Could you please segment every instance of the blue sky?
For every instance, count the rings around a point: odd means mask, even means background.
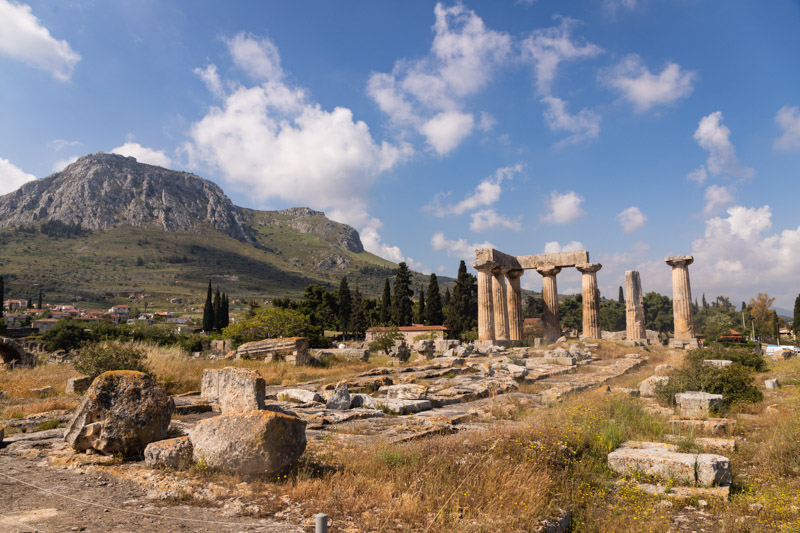
[[[142,161],[195,172],[220,184],[237,205],[270,210],[307,204],[357,228],[369,250],[424,272],[454,275],[460,258],[471,262],[474,248],[489,245],[516,255],[583,248],[604,265],[597,278],[603,295],[614,297],[626,270],[639,269],[645,291],[672,292],[665,255],[695,255],[691,273],[694,297],[727,295],[737,302],[767,291],[783,307],[790,307],[800,288],[800,60],[800,5],[797,1],[601,0],[594,2],[330,2],[90,1],[48,2],[0,0],[0,194],[60,169],[77,156],[99,151],[125,153]],[[559,275],[560,292],[578,292],[580,280],[573,270]],[[539,289],[541,278],[531,271],[521,278],[525,287]]]

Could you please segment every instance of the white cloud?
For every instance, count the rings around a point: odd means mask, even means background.
[[[550,241],[545,244],[543,253],[548,254],[566,252],[585,250],[584,246],[581,242],[577,241],[571,241],[566,244],[562,246],[558,241]]]
[[[641,212],[639,208],[635,206],[632,206],[625,209],[617,215],[616,214],[615,220],[619,221],[623,229],[627,233],[631,233],[643,227],[647,219],[647,217]]]
[[[446,155],[456,148],[472,131],[474,124],[474,118],[470,113],[454,112],[441,112],[422,125],[419,130],[426,138],[428,142],[439,155]]]
[[[285,76],[280,64],[280,58],[277,46],[267,38],[259,39],[253,35],[241,32],[234,37],[225,41],[235,64],[255,80],[264,81],[280,81]]]
[[[731,204],[736,200],[730,189],[726,186],[714,185],[710,185],[706,190],[704,195],[706,202],[703,212],[706,215],[710,215]]]
[[[697,182],[698,184],[702,184],[707,179],[708,175],[704,165],[701,165],[699,168],[687,174],[687,179]]]
[[[715,217],[707,220],[704,235],[692,243],[694,263],[690,268],[693,288],[707,293],[727,295],[734,300],[746,300],[760,292],[766,292],[777,298],[777,304],[789,308],[796,294],[789,289],[800,285],[800,255],[796,252],[800,244],[800,227],[769,233],[772,227],[770,207],[750,208],[742,206],[732,206],[727,211],[728,217]]]
[[[785,105],[776,113],[775,122],[779,125],[783,132],[782,136],[774,141],[774,148],[787,151],[792,150],[800,150],[800,108]]]
[[[55,161],[51,168],[52,173],[59,172],[63,170],[70,164],[78,160],[78,156],[73,156]]]
[[[519,218],[513,220],[498,214],[494,209],[483,209],[470,214],[471,218],[470,229],[475,232],[484,231],[498,227],[502,227],[516,231],[523,229]]]
[[[193,69],[193,73],[197,75],[204,83],[209,91],[216,97],[220,99],[224,98],[225,94],[217,69],[216,65],[210,63],[205,69],[197,68]]]
[[[730,129],[722,124],[723,117],[721,111],[716,111],[702,118],[694,134],[694,138],[702,148],[709,152],[706,167],[709,173],[713,175],[726,174],[736,177],[748,179],[753,176],[754,172],[751,168],[743,167],[736,156],[734,147],[729,138],[731,133]]]
[[[453,205],[441,204],[442,194],[436,196],[431,204],[427,205],[424,209],[432,213],[437,216],[442,216],[450,214],[459,215],[472,210],[494,204],[499,200],[502,190],[501,184],[505,180],[509,180],[513,179],[514,175],[522,172],[525,167],[522,163],[498,169],[493,174],[486,178],[475,188],[474,192],[463,200]]]
[[[172,164],[171,158],[165,154],[164,150],[157,150],[145,147],[138,143],[129,141],[122,145],[112,149],[110,153],[134,157],[139,162],[169,168]]]
[[[47,144],[50,146],[57,152],[66,147],[78,146],[82,144],[78,141],[70,141],[62,139],[54,139]]]
[[[625,8],[631,10],[635,9],[638,4],[638,0],[604,0],[603,5],[607,12],[612,15],[616,14],[617,10],[621,8]]]
[[[9,160],[0,157],[0,195],[4,195],[17,189],[26,182],[36,179],[36,177],[30,174],[28,174],[12,164]]]
[[[640,56],[631,53],[616,66],[605,73],[601,78],[606,83],[617,90],[634,105],[635,110],[640,113],[645,112],[657,105],[669,104],[679,99],[688,97],[693,92],[693,84],[697,74],[693,71],[682,70],[677,63],[668,62],[660,74],[655,75],[645,66]]]
[[[550,195],[547,201],[547,206],[548,212],[540,217],[541,221],[553,224],[565,224],[571,222],[584,215],[585,211],[580,207],[584,199],[578,195],[573,191],[568,191],[562,194],[554,190]]]
[[[469,244],[465,239],[449,240],[440,231],[432,235],[431,244],[435,251],[446,251],[448,256],[462,259],[470,265],[475,259],[475,250],[483,248],[494,248],[493,244],[487,241],[480,243]]]
[[[434,38],[429,55],[420,59],[396,61],[392,73],[373,73],[368,81],[367,93],[396,126],[415,130],[426,138],[429,145],[441,155],[448,153],[457,147],[472,131],[475,121],[472,114],[463,110],[467,98],[479,92],[489,83],[497,66],[504,62],[511,51],[511,39],[507,34],[487,29],[481,18],[461,4],[445,7],[440,3],[435,6]],[[482,117],[480,126],[485,128],[488,123]]]
[[[72,75],[75,66],[82,57],[74,51],[66,41],[53,38],[50,33],[33,14],[30,6],[6,0],[0,0],[0,53],[24,63],[35,68],[49,72],[52,76],[61,81],[67,81]]]
[[[595,57],[603,52],[602,48],[591,43],[581,44],[572,39],[572,31],[578,21],[567,17],[561,17],[560,25],[556,27],[537,29],[521,43],[522,57],[533,64],[537,88],[541,95],[550,95],[552,82],[556,75],[559,64],[564,61]]]
[[[544,113],[544,115],[551,130],[556,131],[567,131],[573,134],[559,142],[556,146],[560,147],[568,144],[572,144],[597,137],[600,130],[601,117],[593,111],[584,108],[577,114],[573,115],[566,111],[566,104],[562,99],[555,97],[550,96],[542,98],[542,102],[548,106]]]
[[[481,112],[479,121],[477,127],[480,131],[488,132],[497,124],[497,120],[492,114],[485,112]]]

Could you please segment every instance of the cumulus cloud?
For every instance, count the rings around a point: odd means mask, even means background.
[[[543,253],[547,254],[556,253],[576,251],[585,250],[584,246],[581,242],[577,241],[571,241],[564,245],[562,245],[557,241],[550,241],[545,244]]]
[[[572,31],[578,22],[568,17],[560,17],[560,24],[556,27],[537,29],[521,43],[522,57],[533,65],[536,84],[540,95],[550,95],[552,83],[557,73],[558,67],[561,62],[586,58],[591,58],[603,53],[603,49],[591,43],[585,43],[579,42],[572,37]]]
[[[448,256],[462,259],[469,264],[475,259],[475,250],[485,248],[495,248],[493,244],[487,241],[480,243],[474,243],[470,244],[464,239],[450,240],[446,238],[442,232],[436,232],[431,239],[431,245],[435,251],[446,251]]]
[[[800,245],[800,226],[776,232],[772,231],[771,210],[769,206],[754,208],[736,205],[727,209],[727,217],[715,217],[707,220],[704,235],[692,243],[695,261],[691,268],[692,287],[701,287],[706,293],[724,294],[736,300],[745,300],[759,292],[767,292],[778,298],[777,304],[788,308],[796,295],[786,289],[800,285],[800,254],[795,253]]]
[[[456,204],[442,204],[441,200],[444,195],[439,194],[434,198],[433,202],[423,209],[430,212],[437,216],[443,216],[451,214],[456,215],[460,215],[464,213],[478,208],[492,205],[499,200],[502,190],[501,184],[505,180],[511,180],[515,174],[521,173],[524,169],[522,162],[515,165],[501,168],[497,170],[491,175],[483,180],[475,189],[473,193]]]
[[[520,218],[512,219],[501,215],[492,209],[483,209],[470,214],[471,218],[470,229],[473,231],[484,231],[498,227],[502,227],[516,231],[520,231],[522,228]]]
[[[487,29],[481,18],[461,4],[445,7],[440,3],[435,6],[434,39],[428,56],[418,59],[397,61],[391,73],[373,73],[368,81],[367,93],[396,126],[417,131],[425,137],[428,144],[441,156],[453,151],[473,130],[475,121],[473,114],[463,110],[467,98],[479,92],[489,83],[497,66],[505,61],[511,50],[511,39],[507,34]]]
[[[379,174],[392,168],[411,154],[409,145],[375,141],[366,123],[355,119],[351,110],[343,107],[326,110],[311,100],[307,90],[289,83],[280,65],[279,51],[271,41],[244,34],[225,41],[235,64],[259,83],[253,86],[219,80],[216,68],[207,67],[199,75],[221,102],[190,128],[189,139],[182,147],[191,167],[213,172],[233,187],[248,191],[253,201],[265,201],[272,198],[324,210],[334,219],[354,226],[360,231],[365,249],[390,260],[417,264],[397,248],[382,241],[379,231],[382,222],[368,214],[369,189]],[[221,89],[225,84],[230,88],[228,94]]]
[[[696,72],[683,70],[677,63],[668,62],[660,74],[653,74],[644,64],[640,56],[631,53],[616,66],[600,77],[604,82],[619,92],[634,105],[635,110],[640,113],[645,112],[657,105],[669,104],[682,98],[686,98],[692,93]]]
[[[706,150],[709,154],[706,164],[707,171],[713,175],[726,174],[736,177],[748,179],[754,175],[754,169],[742,166],[735,153],[734,147],[730,140],[731,129],[722,124],[723,116],[719,110],[702,118],[694,134],[694,138],[702,148]]]
[[[626,233],[631,233],[644,226],[647,218],[640,210],[637,206],[632,206],[623,210],[623,211],[616,215],[615,219],[619,222]]]
[[[47,72],[60,81],[67,81],[71,76],[76,65],[82,57],[74,51],[66,41],[55,39],[32,12],[31,7],[25,4],[4,0],[0,0],[0,53],[33,67]]]
[[[704,165],[701,165],[700,167],[687,174],[686,178],[699,184],[702,184],[708,177],[708,175]]]
[[[36,177],[23,171],[14,165],[8,160],[0,157],[0,195],[4,195],[17,189],[26,182],[36,179]]]
[[[78,156],[73,156],[67,158],[58,160],[54,162],[51,168],[52,173],[59,172],[65,169],[69,165],[78,160]]]
[[[706,190],[704,195],[706,202],[703,212],[706,215],[710,215],[731,204],[735,201],[735,197],[729,187],[717,185],[711,185]]]
[[[600,128],[601,116],[592,111],[584,108],[577,114],[570,114],[566,109],[566,103],[559,98],[550,96],[542,99],[542,102],[547,105],[544,115],[547,121],[549,128],[554,131],[566,131],[573,134],[559,142],[556,146],[560,147],[569,144],[577,143],[587,139],[595,138],[599,135]]]
[[[138,143],[129,141],[122,145],[112,149],[110,153],[134,157],[139,162],[169,168],[172,164],[171,158],[165,154],[164,150],[157,150],[145,147]]]
[[[781,108],[776,114],[775,121],[781,129],[783,133],[774,143],[774,148],[785,151],[796,150],[800,150],[800,108],[786,105]]]
[[[218,73],[216,65],[212,64],[203,69],[198,67],[193,69],[193,73],[199,77],[204,83],[209,91],[216,97],[220,99],[224,98],[225,94],[220,77]]]
[[[547,201],[547,207],[548,211],[540,217],[541,221],[553,224],[565,224],[571,222],[584,215],[585,211],[580,207],[584,199],[573,191],[568,191],[562,194],[557,191],[553,191],[550,195]]]

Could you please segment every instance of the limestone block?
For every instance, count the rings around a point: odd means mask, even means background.
[[[428,400],[412,400],[390,399],[376,399],[377,408],[392,414],[403,415],[416,413],[432,409],[432,403]]]
[[[661,447],[629,448],[621,447],[608,455],[608,466],[612,471],[625,475],[633,475],[641,473],[654,476],[666,480],[672,479],[681,484],[693,485],[696,479],[695,472],[696,461],[694,454],[680,453]]]
[[[263,360],[268,362],[273,361],[284,360],[299,365],[307,364],[310,362],[309,343],[307,339],[303,337],[291,337],[287,338],[266,339],[243,344],[238,347],[236,354],[237,358],[246,359],[254,359]]]
[[[704,360],[703,363],[705,365],[720,368],[726,367],[732,365],[733,361],[727,360]]]
[[[248,369],[232,367],[228,367],[221,369],[210,369],[204,370],[201,385],[201,397],[208,401],[219,403],[221,413],[244,412],[263,409],[265,404],[265,397],[266,383],[257,371]]]
[[[555,356],[546,356],[541,359],[542,364],[562,366],[574,366],[576,363],[576,358],[572,356],[565,356],[561,357]]]
[[[84,377],[70,378],[68,379],[66,384],[65,391],[66,394],[80,394],[84,392],[88,389],[92,382],[92,377],[82,376]]]
[[[726,457],[714,454],[698,454],[696,460],[697,484],[701,486],[729,485],[732,480],[732,475],[730,469],[730,460]]]
[[[654,368],[655,375],[660,376],[666,376],[670,374],[677,369],[671,365],[665,364],[659,364]]]
[[[199,421],[189,435],[193,448],[193,460],[224,472],[243,475],[275,475],[300,457],[306,448],[306,423],[294,415],[264,410],[242,413],[230,413]]]
[[[94,450],[103,454],[121,453],[126,456],[140,454],[148,444],[166,437],[174,405],[173,399],[146,374],[133,371],[109,371],[97,377],[87,391],[67,426],[65,440],[77,451]]]
[[[661,384],[666,384],[669,380],[669,376],[652,376],[642,381],[639,385],[640,396],[645,397],[654,397],[655,393],[656,387]]]
[[[324,398],[319,393],[303,389],[285,389],[276,395],[279,401],[294,401],[304,403],[314,402],[325,403]]]
[[[528,373],[528,369],[524,366],[509,364],[505,366],[512,378],[518,380],[524,379]]]
[[[434,342],[434,347],[436,352],[445,352],[458,346],[459,342],[456,340],[450,340],[436,339]]]
[[[390,385],[392,386],[381,387],[380,391],[385,392],[388,399],[414,400],[418,400],[426,398],[428,391],[428,387],[423,385],[413,384],[404,384],[400,385]]]
[[[193,452],[191,440],[186,436],[153,442],[147,445],[144,452],[145,462],[147,466],[154,467],[164,467],[176,469],[180,469],[188,467],[191,461]]]
[[[377,409],[376,399],[371,396],[367,394],[351,394],[351,408],[358,408]]]
[[[397,341],[390,351],[389,354],[392,358],[396,359],[400,362],[405,362],[409,360],[411,355],[411,352],[407,345],[404,341]]]
[[[711,410],[720,410],[722,407],[723,396],[719,394],[712,394],[692,391],[690,392],[679,393],[675,395],[675,400],[681,409],[681,413],[682,417],[701,418],[708,417]]]
[[[434,356],[435,348],[433,340],[421,340],[414,343],[414,350],[421,354],[427,359],[432,359]]]
[[[775,378],[771,379],[768,379],[764,381],[766,389],[771,390],[777,389],[780,386],[778,380]]]
[[[370,352],[368,348],[344,348],[338,349],[326,349],[319,352],[320,357],[327,355],[330,355],[349,360],[353,360],[368,361],[369,359]]]
[[[345,410],[351,408],[351,398],[346,381],[342,381],[337,384],[335,389],[329,397],[326,403],[326,409]]]

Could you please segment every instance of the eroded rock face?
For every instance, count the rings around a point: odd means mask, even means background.
[[[342,381],[337,384],[335,389],[326,402],[326,408],[329,409],[342,410],[349,409],[351,405],[351,398],[346,381]]]
[[[271,411],[253,411],[251,412],[226,414],[200,421],[189,435],[193,448],[193,457],[195,461],[201,461],[208,466],[225,472],[246,475],[275,475],[302,455],[306,446],[305,422],[295,416]]]
[[[77,452],[91,449],[104,454],[120,453],[126,456],[141,454],[149,443],[165,439],[175,405],[169,395],[146,374],[133,371],[111,371],[98,376],[89,388],[69,423],[66,432],[66,440]]]
[[[146,446],[144,453],[145,462],[148,466],[155,467],[166,467],[175,469],[179,469],[188,467],[192,458],[192,446],[191,442],[187,436],[180,437],[153,442]]]
[[[204,369],[201,385],[201,396],[208,401],[219,403],[221,413],[242,412],[263,409],[265,404],[265,396],[266,382],[257,371],[244,368],[226,367],[222,369]]]

